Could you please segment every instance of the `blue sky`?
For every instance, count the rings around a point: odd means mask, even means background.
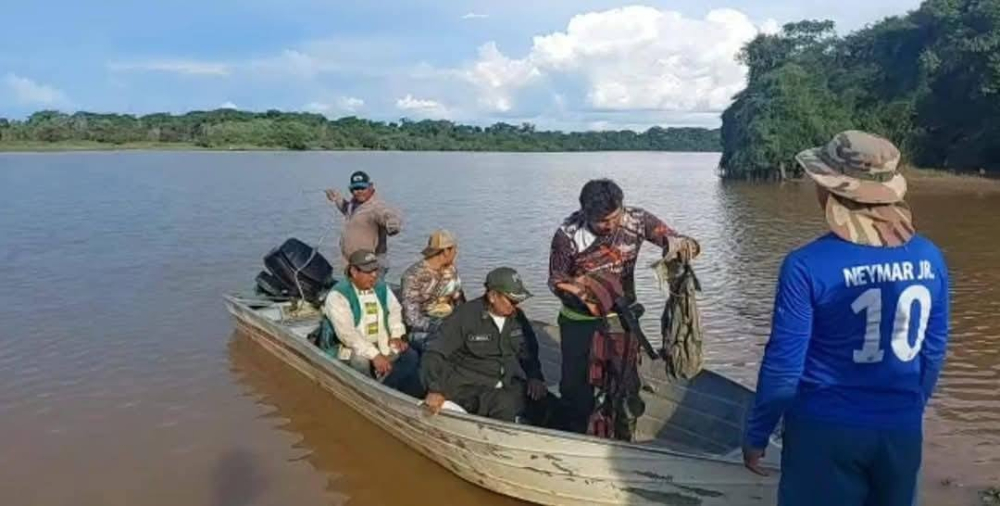
[[[166,2],[50,0],[8,1],[0,12],[0,116],[19,118],[42,108],[134,113],[175,112],[231,106],[251,110],[308,110],[334,117],[354,115],[385,120],[439,118],[477,124],[530,121],[542,127],[569,130],[683,125],[715,126],[731,95],[741,88],[745,71],[731,57],[741,44],[756,34],[799,19],[833,19],[844,32],[917,7],[919,0],[759,1],[676,0],[633,3],[600,0],[468,1],[387,0],[383,2],[319,0],[177,0]]]

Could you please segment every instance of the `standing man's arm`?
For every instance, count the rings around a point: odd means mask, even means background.
[[[746,466],[753,471],[762,474],[759,461],[777,424],[795,398],[805,363],[813,322],[812,290],[807,267],[795,258],[788,257],[783,263],[779,277],[774,309],[771,335],[766,347],[759,374],[755,399],[745,427],[744,458]]]
[[[385,229],[386,234],[389,236],[395,236],[400,232],[403,224],[403,219],[400,211],[392,208],[381,201],[381,207],[377,215],[377,220],[380,226]]]
[[[945,359],[950,330],[950,312],[949,277],[946,266],[942,257],[939,261],[939,267],[936,272],[940,283],[940,299],[932,301],[924,342],[920,352],[922,385],[925,402],[929,401],[935,389],[937,381]]]
[[[335,206],[342,215],[347,216],[348,212],[349,205],[349,201],[342,196],[339,191],[332,189],[327,189],[326,193],[328,200],[335,205]]]
[[[701,251],[699,243],[691,237],[682,235],[667,225],[655,215],[643,210],[642,215],[642,226],[645,239],[663,249],[665,257],[677,254],[683,259],[688,261],[698,256]]]
[[[597,314],[596,307],[591,303],[585,302],[585,291],[576,283],[576,279],[572,276],[572,272],[575,250],[571,239],[561,230],[557,230],[552,240],[550,249],[548,288],[565,304],[571,306],[584,302],[593,314]]]

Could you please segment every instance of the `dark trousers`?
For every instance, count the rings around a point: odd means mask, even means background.
[[[586,433],[590,416],[595,408],[594,389],[589,380],[589,366],[592,337],[597,330],[599,323],[595,321],[576,321],[560,316],[558,320],[560,332],[562,362],[559,388],[564,411],[563,415],[567,430],[578,433]]]
[[[916,504],[917,481],[922,455],[922,435],[920,430],[882,430],[846,427],[822,422],[790,419],[786,420],[782,449],[781,473],[778,505],[783,506],[909,506]]]
[[[379,379],[383,384],[389,387],[418,398],[426,396],[419,377],[419,367],[420,355],[411,348],[392,358],[392,370],[386,377]],[[377,377],[370,361],[359,356],[355,355],[349,363],[352,367],[372,377]]]
[[[517,416],[523,412],[525,406],[526,392],[526,384],[515,380],[512,384],[499,388],[483,386],[467,385],[456,388],[454,392],[445,394],[448,399],[458,404],[469,413],[494,419],[513,422]]]

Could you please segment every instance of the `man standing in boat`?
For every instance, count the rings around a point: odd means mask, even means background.
[[[351,254],[360,249],[373,250],[378,258],[380,275],[384,277],[389,268],[387,238],[398,234],[402,226],[402,216],[398,211],[390,207],[376,195],[375,186],[368,174],[362,171],[356,171],[350,177],[349,188],[353,197],[348,201],[337,190],[331,189],[326,190],[327,199],[333,203],[345,218],[341,234],[340,245],[343,260],[345,265]]]
[[[751,471],[764,474],[760,461],[779,419],[784,418],[779,505],[911,506],[914,502],[921,459],[923,410],[934,389],[944,359],[949,332],[949,276],[941,250],[914,230],[910,208],[904,203],[907,182],[897,169],[901,153],[888,140],[856,130],[839,133],[827,146],[803,151],[796,159],[816,184],[818,200],[832,231],[786,256],[779,275],[771,333],[760,369],[755,401],[745,429],[744,462]]]
[[[527,316],[516,306],[531,296],[514,269],[502,267],[489,272],[485,285],[486,291],[484,296],[461,305],[443,322],[434,338],[428,342],[422,359],[421,378],[427,392],[425,402],[432,412],[438,413],[446,401],[452,401],[468,412],[505,421],[513,421],[526,408],[526,399],[541,400],[547,393],[539,359],[537,338]]]
[[[401,292],[404,321],[409,332],[411,345],[421,351],[426,338],[434,332],[444,318],[450,315],[458,304],[465,302],[465,297],[455,263],[458,251],[458,245],[453,235],[445,230],[437,230],[430,235],[426,248],[422,252],[423,259],[410,266],[404,273],[401,280]]]
[[[595,409],[594,388],[589,377],[592,339],[600,328],[603,318],[615,318],[615,314],[604,314],[595,301],[589,301],[584,276],[612,276],[618,280],[626,298],[635,303],[634,272],[641,245],[647,241],[663,249],[665,254],[677,254],[687,262],[699,254],[700,248],[696,240],[680,235],[651,213],[636,207],[625,206],[623,192],[617,184],[607,179],[597,179],[585,184],[579,196],[580,209],[567,218],[555,233],[551,246],[548,286],[563,304],[558,321],[560,330],[562,361],[560,391],[566,411],[568,430],[579,433],[587,433],[590,418]]]
[[[379,265],[376,255],[368,250],[361,249],[354,252],[350,257],[346,280],[337,283],[329,293],[324,303],[323,312],[329,320],[340,343],[338,358],[347,362],[355,369],[378,379],[388,386],[420,398],[423,393],[418,377],[419,358],[416,352],[408,347],[405,337],[401,306],[385,282],[379,279]]]

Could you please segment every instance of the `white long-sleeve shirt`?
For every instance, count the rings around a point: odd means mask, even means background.
[[[336,334],[343,345],[349,348],[355,353],[369,360],[373,359],[380,354],[388,356],[393,352],[388,343],[390,339],[401,338],[406,332],[402,317],[402,308],[392,291],[388,290],[387,296],[389,328],[385,328],[384,308],[380,305],[374,290],[360,291],[351,284],[357,295],[362,311],[362,316],[358,324],[354,326],[354,317],[347,299],[341,293],[334,291],[329,292],[323,307],[324,314],[329,318]]]

